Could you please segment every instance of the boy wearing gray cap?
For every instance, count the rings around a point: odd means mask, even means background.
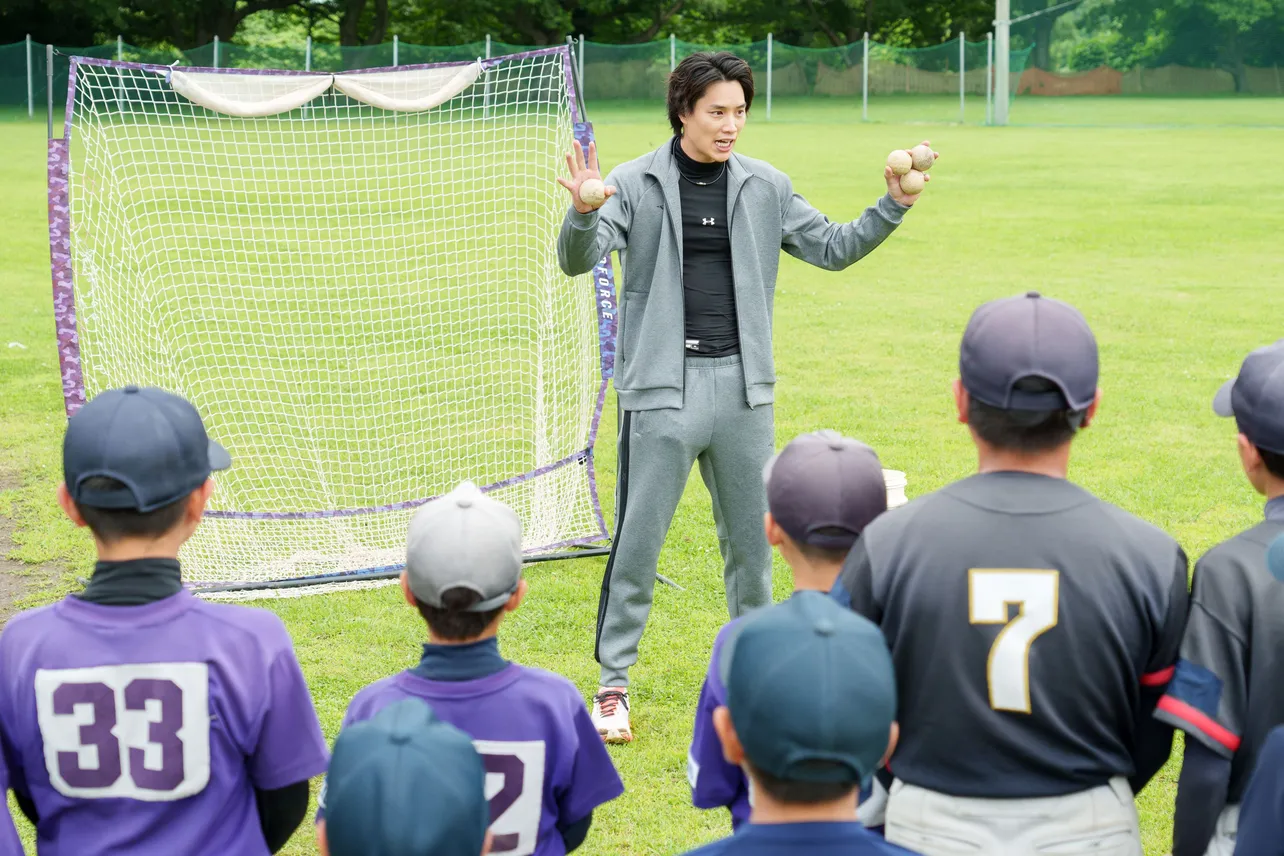
[[[63,446],[64,482],[58,487],[58,501],[72,522],[91,531],[99,560],[85,589],[52,605],[13,617],[0,636],[0,741],[18,805],[35,826],[39,852],[85,855],[132,852],[221,856],[263,856],[281,850],[306,815],[310,778],[324,772],[329,755],[310,694],[282,620],[267,610],[201,601],[183,586],[178,554],[198,526],[215,485],[210,475],[231,465],[229,452],[208,437],[200,415],[192,403],[162,389],[128,386],[98,394],[69,418]]]
[[[849,549],[867,525],[887,508],[887,492],[881,464],[873,448],[828,429],[798,436],[767,462],[763,475],[769,508],[764,521],[767,541],[776,548],[792,570],[795,592],[830,591]],[[700,693],[688,761],[688,775],[694,806],[705,809],[728,808],[733,830],[749,819],[750,810],[749,784],[740,766],[726,761],[713,722],[713,712],[725,704],[726,690],[720,677],[720,664],[727,641],[744,618],[738,618],[723,626],[715,639],[707,674]],[[870,784],[880,792],[880,800],[861,804],[862,819],[872,826],[881,824],[881,812],[871,815],[885,793],[875,782]]]
[[[1236,419],[1238,454],[1249,483],[1266,498],[1263,521],[1209,550],[1197,561],[1192,577],[1192,607],[1175,672],[1155,716],[1183,730],[1187,736],[1174,816],[1173,856],[1228,856],[1235,847],[1238,809],[1258,755],[1271,729],[1284,722],[1284,629],[1284,587],[1267,566],[1267,546],[1284,532],[1284,339],[1248,354],[1238,374],[1219,389],[1212,404],[1217,415]]]
[[[320,856],[481,856],[489,851],[489,810],[485,794],[486,768],[467,734],[437,718],[425,702],[410,697],[385,707],[370,719],[346,727],[337,738],[322,797],[327,818],[316,826]]]
[[[876,626],[844,609],[823,592],[801,591],[786,601],[745,617],[727,638],[720,668],[727,702],[713,711],[713,722],[727,761],[744,769],[755,795],[748,819],[732,836],[691,851],[700,856],[779,856],[801,853],[817,856],[898,856],[909,853],[867,830],[857,817],[858,790],[882,764],[895,741],[897,697],[894,670],[885,641]]]
[[[401,587],[407,603],[416,608],[427,624],[429,639],[418,665],[362,689],[349,705],[342,727],[368,719],[386,706],[411,697],[428,703],[439,718],[471,735],[487,772],[500,778],[501,785],[489,801],[493,852],[561,856],[583,844],[596,807],[622,794],[624,788],[575,685],[560,675],[511,663],[500,655],[496,633],[506,614],[517,609],[528,590],[522,575],[522,526],[515,512],[466,481],[448,494],[422,507],[411,520]]]
[[[987,303],[974,312],[963,335],[955,394],[959,421],[967,425],[978,454],[978,473],[881,516],[866,529],[845,562],[833,595],[881,626],[891,648],[900,694],[900,742],[889,766],[895,775],[886,810],[886,838],[927,854],[973,852],[1011,856],[1082,847],[1095,853],[1140,856],[1142,849],[1133,797],[1163,765],[1171,753],[1172,728],[1151,715],[1173,671],[1188,606],[1186,557],[1171,536],[1067,481],[1072,440],[1092,423],[1099,399],[1097,343],[1086,321],[1073,306],[1032,293]]]

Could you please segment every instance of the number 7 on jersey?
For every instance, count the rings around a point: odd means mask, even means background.
[[[1057,624],[1058,617],[1059,573],[1055,570],[1017,569],[974,569],[969,570],[969,619],[972,624],[1005,624],[990,647],[986,672],[990,704],[994,710],[1031,713],[1029,665],[1030,647],[1038,636]],[[1009,618],[1009,608],[1014,605],[1018,607],[1016,618]]]

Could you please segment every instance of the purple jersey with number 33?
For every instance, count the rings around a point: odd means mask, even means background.
[[[583,820],[594,808],[620,795],[624,787],[575,687],[565,678],[542,670],[511,664],[496,673],[479,679],[464,681],[429,680],[405,671],[367,686],[354,697],[344,718],[344,726],[373,717],[380,709],[408,697],[427,701],[439,718],[470,734],[486,768],[486,796],[491,803],[492,856],[565,856],[565,845],[557,828]]]
[[[156,854],[267,856],[253,791],[281,788],[325,772],[329,754],[287,631],[276,616],[264,610],[203,602],[185,591],[142,606],[103,606],[72,598],[13,617],[0,636],[0,733],[11,786],[30,795],[38,815],[38,847],[41,855]]]

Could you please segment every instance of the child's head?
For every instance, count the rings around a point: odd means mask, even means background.
[[[856,791],[884,762],[895,741],[896,692],[893,665],[884,637],[878,627],[818,592],[804,592],[745,619],[732,636],[720,665],[726,688],[726,706],[715,710],[714,721],[728,762],[741,765],[763,795],[784,808],[850,800],[854,817]]]
[[[58,491],[59,503],[73,522],[91,529],[100,553],[120,558],[173,554],[196,528],[213,488],[211,473],[229,467],[232,460],[224,448],[209,438],[196,407],[181,397],[159,389],[129,386],[101,393],[78,410],[68,421],[63,450],[64,480]]]
[[[1242,464],[1247,477],[1258,492],[1270,496],[1284,494],[1284,338],[1271,345],[1252,351],[1244,361],[1237,377],[1226,383],[1218,390],[1214,400],[1214,412],[1223,417],[1234,417],[1239,431],[1238,444]]]
[[[419,699],[406,699],[383,709],[372,718],[343,728],[336,741],[322,797],[326,815],[316,831],[321,852],[327,856],[478,856],[486,851],[490,816],[486,797],[484,764],[467,734],[435,717],[429,706]],[[431,804],[431,811],[416,811],[416,807]]]
[[[887,508],[887,487],[879,459],[871,447],[827,429],[799,436],[769,460],[763,471],[769,509],[765,519],[766,537],[795,572],[795,584],[806,584],[799,574],[817,573],[825,576],[836,572],[864,528]]]
[[[401,578],[405,599],[419,610],[428,625],[433,641],[448,643],[468,642],[494,635],[504,614],[517,608],[527,589],[522,576],[522,525],[516,514],[507,506],[482,494],[472,482],[465,482],[446,495],[427,504],[414,515],[409,526],[406,568]]]

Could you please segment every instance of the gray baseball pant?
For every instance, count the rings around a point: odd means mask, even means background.
[[[701,475],[710,494],[721,554],[728,611],[732,618],[771,602],[771,551],[764,534],[763,516],[767,509],[762,470],[774,450],[774,406],[748,407],[740,355],[725,357],[686,357],[683,407],[674,409],[621,411],[618,445],[616,532],[601,588],[594,655],[601,666],[601,686],[628,686],[628,670],[637,660],[638,647],[652,604],[659,555],[694,462],[699,461]]]

